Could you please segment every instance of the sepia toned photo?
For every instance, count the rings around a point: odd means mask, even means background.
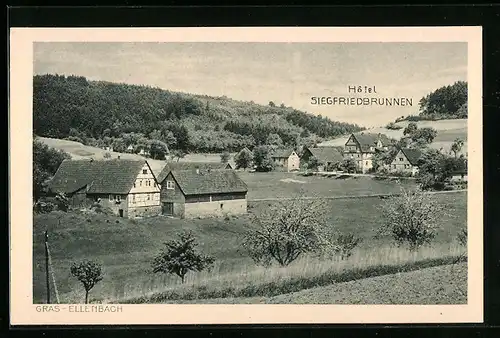
[[[12,218],[11,231],[11,270],[11,294],[17,289],[29,310],[18,305],[19,316],[34,323],[202,323],[337,322],[336,313],[382,316],[386,308],[385,322],[419,320],[405,310],[420,313],[423,322],[482,321],[482,222],[481,75],[480,30],[471,28],[416,34],[398,38],[397,29],[373,30],[364,41],[346,34],[344,40],[307,40],[307,29],[293,39],[285,27],[259,36],[265,29],[248,29],[249,36],[236,32],[234,39],[217,40],[215,34],[185,35],[170,29],[164,35],[151,33],[151,39],[109,39],[111,32],[57,35],[55,30],[44,30],[24,42],[29,48],[16,62],[29,61],[22,78],[11,73],[11,88],[15,83],[31,92],[11,100],[11,120],[22,132],[13,131],[11,147],[17,146],[30,172],[24,179],[22,200],[32,212],[11,210],[25,214],[19,224]],[[274,305],[287,306],[277,315]],[[22,253],[17,241],[30,250]]]

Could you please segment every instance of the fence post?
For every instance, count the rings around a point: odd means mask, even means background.
[[[45,239],[45,258],[46,278],[46,284],[47,300],[47,304],[49,304],[51,303],[50,298],[50,287],[49,268],[49,263],[48,244],[48,231],[45,231],[44,237]]]

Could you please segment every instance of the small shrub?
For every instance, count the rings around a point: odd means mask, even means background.
[[[342,260],[349,258],[352,254],[353,250],[362,242],[362,238],[358,237],[351,233],[346,234],[339,234],[334,243],[335,245],[335,252],[340,255]]]
[[[467,242],[468,236],[467,227],[463,227],[459,232],[457,236],[458,242],[463,246],[467,246]]]
[[[384,128],[391,130],[398,130],[403,128],[402,126],[398,125],[393,122],[392,122],[385,126],[387,127]]]
[[[61,211],[67,212],[69,208],[69,200],[64,193],[60,193],[56,195],[55,200],[57,205],[57,209]]]
[[[41,201],[37,201],[34,206],[34,210],[35,212],[40,214],[45,213],[49,213],[53,211],[54,210],[56,206],[54,203],[40,200]]]

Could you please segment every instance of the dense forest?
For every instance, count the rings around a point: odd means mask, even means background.
[[[282,105],[278,107],[273,104],[266,106],[253,103],[232,100],[224,96],[216,97],[173,92],[153,87],[94,81],[78,76],[48,75],[36,75],[33,80],[33,98],[34,134],[40,136],[72,140],[99,147],[112,146],[115,151],[129,151],[137,152],[149,146],[148,151],[156,149],[161,158],[164,149],[188,152],[208,152],[237,151],[244,147],[252,148],[258,145],[267,144],[269,137],[285,146],[293,147],[320,142],[326,138],[331,138],[365,129],[353,124],[337,122],[321,116],[317,116]]]
[[[468,116],[468,106],[467,102],[468,96],[468,86],[466,81],[458,81],[451,85],[443,86],[423,97],[419,102],[419,115],[411,115],[406,117],[402,117],[396,120],[396,122],[403,120],[415,121],[422,120],[462,119],[466,119]]]

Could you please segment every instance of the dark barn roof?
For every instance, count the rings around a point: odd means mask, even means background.
[[[417,149],[409,148],[403,148],[401,150],[410,163],[410,164],[415,166],[418,165],[418,161],[422,155],[421,151]]]
[[[314,148],[305,148],[311,152],[311,154],[319,160],[319,162],[324,163],[330,162],[331,163],[341,162],[343,160],[343,156],[342,154],[337,147],[318,147]]]
[[[292,149],[279,149],[272,152],[271,158],[287,158],[291,156],[291,154],[295,151]]]
[[[120,159],[110,160],[92,160],[64,160],[61,164],[53,178],[48,185],[49,191],[55,192],[72,193],[87,186],[89,193],[106,193],[127,194],[130,190],[145,161],[141,160],[124,160]]]
[[[389,139],[386,134],[364,133],[360,133],[358,134],[353,134],[354,137],[360,145],[362,150],[365,151],[370,151],[370,147],[376,147],[379,138],[383,146],[388,146],[390,143]]]
[[[232,170],[200,170],[199,174],[196,171],[188,170],[175,170],[170,172],[184,194],[185,195],[215,194],[226,193],[248,192],[246,183]]]
[[[157,178],[160,184],[166,177],[170,171],[177,170],[175,171],[187,170],[196,171],[196,169],[211,169],[215,170],[222,169],[232,169],[232,167],[229,163],[213,162],[168,162],[165,166],[160,173]]]

